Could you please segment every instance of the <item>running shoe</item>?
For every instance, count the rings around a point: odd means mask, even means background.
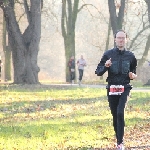
[[[118,145],[117,146],[117,150],[125,150],[124,145],[122,144]]]

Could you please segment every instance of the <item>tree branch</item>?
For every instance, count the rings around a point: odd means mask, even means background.
[[[104,19],[104,20],[108,25],[108,22],[104,16],[98,9],[97,7],[92,4],[83,4],[80,8],[79,10],[78,8],[78,12],[82,10],[83,7],[86,7],[91,16],[94,17],[90,11],[89,10],[87,6],[89,5],[95,8],[98,12]],[[85,3],[84,0],[83,2]]]
[[[30,25],[31,20],[29,7],[27,0],[24,0],[24,5],[25,11],[27,15],[27,18]]]
[[[138,65],[141,66],[143,65],[146,60],[146,59],[148,56],[148,52],[150,48],[150,34],[147,39],[146,45],[142,58],[139,60]]]
[[[75,25],[77,18],[78,10],[79,0],[75,0],[74,3],[72,15],[72,26],[73,32],[75,29]]]
[[[113,30],[113,34],[115,34],[118,28],[116,27],[118,27],[117,22],[116,8],[115,5],[114,0],[108,0],[108,4],[110,17],[112,30]]]
[[[72,24],[72,14],[73,16],[72,11],[72,4],[71,0],[67,0],[68,6],[68,15],[67,28],[67,34],[70,30],[71,32]]]
[[[66,12],[66,0],[62,0],[62,10],[61,23],[62,35],[65,39],[66,35],[65,24],[65,18],[66,14],[65,16]]]
[[[124,16],[125,4],[125,0],[121,0],[121,6],[120,6],[117,20],[118,22],[118,28],[121,29],[122,29],[122,25]]]
[[[89,5],[94,6],[91,4],[83,4],[78,10],[79,13],[84,7]]]
[[[130,45],[129,49],[131,49],[133,45],[136,40],[141,34],[143,32],[149,28],[150,28],[150,25],[147,26],[137,33],[137,34],[133,39]]]

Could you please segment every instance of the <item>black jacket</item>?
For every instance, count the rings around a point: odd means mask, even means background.
[[[114,49],[108,50],[106,51],[102,57],[99,64],[98,63],[97,70],[96,68],[95,74],[97,74],[97,76],[102,76],[107,70],[108,72],[108,76],[106,80],[108,83],[109,84],[116,84],[114,85],[126,84],[130,83],[129,72],[132,72],[136,74],[137,61],[133,53],[125,49],[122,51],[117,48],[112,48]],[[109,67],[105,67],[105,62],[111,58],[112,65]]]
[[[75,69],[75,60],[74,59],[70,59],[68,63],[69,70],[74,69]]]

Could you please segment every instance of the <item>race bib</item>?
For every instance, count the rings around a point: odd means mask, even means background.
[[[109,94],[110,95],[121,95],[122,92],[123,94],[124,90],[124,86],[122,85],[111,85],[109,91],[110,89]]]
[[[71,72],[75,72],[75,69],[71,69]]]

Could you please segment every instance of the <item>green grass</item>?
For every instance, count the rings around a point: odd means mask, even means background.
[[[35,86],[0,86],[0,150],[71,150],[79,149],[82,150],[92,149],[92,147],[106,148],[111,142],[111,144],[115,142],[114,137],[114,133],[112,125],[112,117],[108,105],[105,89],[91,88],[82,88],[67,86],[69,87],[57,86]],[[126,107],[126,129],[130,132],[135,126],[139,124],[144,126],[148,124],[149,120],[150,112],[149,108],[150,102],[150,92],[132,92],[132,96]]]

